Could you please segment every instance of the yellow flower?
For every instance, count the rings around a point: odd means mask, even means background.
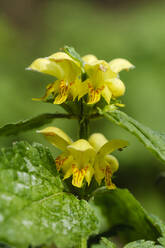
[[[81,82],[80,78],[81,74],[81,68],[79,63],[70,57],[70,56],[63,52],[58,52],[54,54],[53,54],[49,57],[36,59],[29,67],[28,69],[51,75],[55,77],[56,81],[53,83],[48,85],[47,87],[45,96],[41,98],[35,99],[36,100],[44,100],[53,93],[54,99],[54,104],[61,104],[66,101],[69,97],[74,100],[77,96],[78,92],[76,90]]]
[[[89,186],[91,180],[94,173],[93,165],[95,157],[95,151],[93,147],[89,144],[89,142],[83,139],[80,139],[75,142],[72,142],[72,141],[67,134],[66,134],[61,130],[55,127],[49,127],[39,131],[39,133],[41,133],[45,135],[45,136],[48,140],[50,142],[56,147],[63,151],[62,154],[57,157],[55,161],[56,162],[56,166],[58,171],[61,170],[64,174],[64,179],[66,179],[73,175],[72,180],[72,184],[77,187],[82,187],[83,182],[84,178],[85,178]]]
[[[119,165],[118,160],[112,155],[108,155],[117,149],[121,149],[127,146],[128,142],[121,140],[114,140],[108,141],[103,135],[99,133],[96,133],[91,135],[89,139],[89,143],[93,146],[96,152],[96,154],[94,164],[94,174],[95,178],[99,185],[100,185],[101,181],[105,178],[105,183],[108,189],[115,189],[116,187],[112,182],[112,176],[114,172],[118,170]]]
[[[120,70],[133,68],[133,65],[129,62],[128,61],[123,59],[119,59],[113,60],[109,63],[103,60],[99,60],[93,55],[87,55],[82,58],[85,64],[84,66],[86,72],[88,76],[87,80],[83,83],[86,87],[86,89],[83,85],[83,95],[88,94],[89,98],[88,100],[88,104],[93,104],[98,102],[102,96],[108,104],[109,104],[112,97],[115,98],[122,96],[125,92],[125,87],[123,83],[119,78],[118,72],[122,71]]]
[[[48,140],[51,143],[56,147],[63,151],[55,160],[57,169],[59,172],[61,169],[64,175],[64,180],[72,176],[72,184],[77,187],[82,187],[84,179],[86,180],[89,185],[93,176],[94,176],[99,185],[105,177],[105,182],[106,186],[110,189],[114,189],[115,187],[111,180],[113,173],[117,170],[119,165],[117,159],[113,156],[108,154],[117,149],[121,149],[127,146],[129,144],[125,141],[119,140],[114,140],[108,141],[102,134],[98,133],[91,135],[88,141],[84,139],[80,139],[75,142],[72,141],[68,135],[64,133],[61,129],[54,127],[48,127],[44,129],[39,131],[38,132],[43,134]]]
[[[102,96],[109,105],[111,98],[115,98],[114,99],[123,95],[125,91],[125,87],[123,83],[119,78],[119,72],[122,70],[128,70],[134,66],[128,61],[124,59],[114,59],[108,63],[103,60],[99,60],[93,55],[87,55],[82,58],[82,63],[78,60],[64,52],[58,52],[53,54],[48,57],[36,59],[29,67],[28,69],[51,75],[55,77],[55,81],[47,86],[45,95],[40,98],[36,98],[33,100],[39,100],[46,101],[51,95],[54,104],[61,104],[68,100],[74,101],[77,96],[79,101],[83,96],[88,95],[88,104],[94,104],[98,102]],[[87,79],[83,82],[84,75],[87,75]]]

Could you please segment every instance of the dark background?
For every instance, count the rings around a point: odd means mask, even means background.
[[[99,58],[109,61],[114,58],[121,57],[128,59],[137,67],[128,73],[123,71],[120,75],[126,86],[127,90],[122,100],[126,105],[124,111],[144,124],[156,130],[165,131],[165,17],[165,1],[136,1],[129,0],[125,1],[91,0],[65,0],[61,1],[45,0],[0,0],[0,7],[0,120],[0,125],[31,117],[41,113],[61,111],[59,106],[31,101],[32,97],[43,96],[45,87],[51,79],[47,76],[24,70],[35,58],[47,56],[58,51],[58,49],[66,45],[74,46],[82,56],[89,53],[93,53]],[[100,120],[95,125],[91,125],[91,132],[103,132],[109,138],[120,138],[128,140],[130,144],[129,148],[120,153],[116,153],[120,163],[120,168],[116,176],[115,181],[118,186],[129,188],[140,201],[145,208],[152,213],[156,214],[165,220],[165,180],[162,175],[165,167],[158,161],[133,137],[123,130],[106,121]],[[0,138],[0,146],[9,146],[12,141],[25,139],[31,142],[35,141],[49,145],[43,138],[32,132],[22,133],[18,136]],[[74,139],[78,138],[75,130],[78,124],[74,121],[54,121],[54,125],[63,129]],[[51,147],[54,152],[58,151]]]

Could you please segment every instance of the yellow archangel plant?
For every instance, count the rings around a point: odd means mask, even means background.
[[[44,135],[51,144],[63,151],[55,160],[57,169],[59,172],[61,169],[64,175],[64,180],[72,176],[72,184],[78,188],[82,187],[84,179],[86,180],[89,185],[93,176],[94,176],[99,185],[105,177],[105,182],[106,186],[110,189],[114,189],[115,185],[113,184],[111,179],[113,174],[118,168],[118,161],[113,155],[108,155],[117,149],[121,149],[127,146],[129,144],[125,141],[121,140],[114,140],[108,141],[102,134],[98,133],[93,134],[89,137],[88,141],[84,139],[80,139],[74,142],[73,142],[69,136],[60,129],[55,127],[48,127],[38,132]]]
[[[74,101],[76,98],[79,100],[86,95],[89,97],[83,99],[89,104],[94,104],[98,102],[102,96],[109,105],[111,98],[115,99],[121,96],[125,93],[125,87],[123,82],[119,78],[119,72],[123,70],[128,70],[134,67],[130,62],[124,59],[115,59],[109,62],[109,63],[103,60],[99,60],[93,55],[87,55],[81,58],[82,64],[64,52],[58,52],[48,57],[36,59],[29,67],[28,69],[51,75],[55,77],[55,81],[47,86],[46,92],[44,97],[39,98],[34,100],[41,100],[45,101],[51,94],[53,97],[53,104],[61,104],[68,100]]]

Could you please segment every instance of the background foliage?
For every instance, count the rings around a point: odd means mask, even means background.
[[[165,34],[164,30],[165,20],[165,1],[126,1],[124,5],[119,1],[80,1],[82,0],[44,1],[22,1],[18,0],[14,2],[2,0],[0,4],[0,97],[1,100],[0,109],[1,118],[0,125],[34,116],[40,113],[51,112],[55,112],[60,107],[47,104],[30,101],[32,97],[43,96],[45,85],[50,82],[50,77],[26,71],[25,68],[36,58],[46,56],[55,52],[66,44],[74,46],[81,55],[92,53],[103,59],[108,60],[118,57],[128,58],[137,68],[129,73],[122,72],[121,77],[127,86],[127,91],[122,101],[126,103],[125,112],[128,113],[144,124],[156,130],[165,131],[164,123],[165,121],[164,109],[165,101],[164,96],[165,86],[164,82],[165,74],[164,68],[165,56]],[[116,177],[116,184],[121,187],[128,187],[141,202],[144,207],[150,212],[158,215],[165,220],[164,207],[164,189],[165,181],[161,175],[164,167],[134,138],[125,131],[106,121],[99,120],[96,124],[93,131],[103,131],[108,138],[119,138],[126,139],[130,142],[130,146],[122,153],[117,154],[120,158],[120,169]],[[49,145],[33,131],[13,137],[5,138],[1,138],[0,142],[1,146],[8,146],[12,141],[25,139],[30,142],[35,141],[39,141],[47,145]],[[53,123],[63,129],[74,138],[76,138],[76,134],[73,127],[77,127],[76,121],[61,121],[57,120]]]

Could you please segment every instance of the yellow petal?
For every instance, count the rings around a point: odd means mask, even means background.
[[[109,88],[105,85],[103,91],[102,89],[101,94],[107,103],[110,104],[111,96],[112,98],[112,93]]]
[[[96,103],[100,100],[101,96],[101,92],[99,90],[91,89],[89,93],[88,101],[87,104],[95,104]]]
[[[49,59],[49,60],[54,62],[60,66],[64,72],[64,76],[59,79],[65,79],[69,81],[70,82],[75,80],[81,73],[81,69],[80,65],[77,61],[73,59],[68,55],[66,53],[60,52],[56,52],[58,53],[53,54],[47,58]]]
[[[117,158],[112,155],[107,155],[105,158],[106,161],[110,167],[112,172],[113,173],[117,171],[119,167],[119,163],[117,159],[115,159]]]
[[[47,58],[40,58],[38,59],[37,59],[30,65],[28,69],[31,70],[37,71],[43,73],[48,74],[54,76],[58,79],[62,79],[64,77],[64,73],[65,73],[63,69],[56,63],[52,61],[51,61]]]
[[[59,81],[57,79],[54,83],[50,84],[47,85],[45,95],[42,97],[38,98],[34,98],[31,100],[38,101],[43,101],[47,99],[52,93],[57,93],[59,85]]]
[[[111,190],[116,188],[115,184],[112,183],[112,178],[111,180],[112,176],[112,172],[110,167],[108,165],[105,170],[105,183],[108,189],[112,189]]]
[[[85,82],[81,82],[79,86],[78,96],[78,100],[79,100],[85,95],[88,93],[88,85],[87,81],[83,81]]]
[[[61,154],[55,159],[56,167],[58,171],[62,169],[66,163],[68,165],[69,160],[70,161],[69,153],[68,152],[64,152]]]
[[[112,93],[113,98],[114,97],[118,97],[122,96],[125,92],[125,86],[123,82],[118,78],[114,78],[109,80],[108,81],[107,79],[106,84]]]
[[[79,80],[78,78],[76,81],[72,83],[70,88],[72,97],[73,97],[73,99],[74,101],[77,96],[79,101],[84,95],[88,93],[88,86],[86,82],[81,82],[80,78]]]
[[[98,60],[97,57],[91,54],[89,54],[82,57],[82,58],[85,63],[89,63],[89,64]]]
[[[80,168],[84,168],[88,165],[89,161],[93,161],[95,156],[95,151],[91,145],[90,146],[89,142],[83,139],[79,139],[79,140],[75,142],[68,146],[67,145],[67,149],[71,154],[76,161],[79,167]]]
[[[128,60],[120,58],[116,59],[115,59],[109,62],[109,64],[111,68],[114,72],[118,73],[123,70],[127,70],[128,71],[129,69],[133,69],[134,67],[135,66],[131,64]]]
[[[77,61],[72,58],[67,54],[63,52],[58,52],[56,53],[55,53],[49,56],[48,59],[50,59],[56,62],[58,62],[66,60],[73,62],[75,64],[79,67],[80,67],[79,63]]]
[[[54,104],[61,104],[66,101],[67,98],[69,94],[70,87],[68,83],[69,82],[67,82],[63,80],[61,81],[60,82],[60,83],[58,87],[58,94],[54,101]]]
[[[81,187],[82,187],[83,180],[85,176],[86,173],[85,169],[80,169],[80,171],[77,167],[73,167],[73,172],[72,185],[80,188]]]
[[[73,172],[72,167],[68,167],[68,168],[64,174],[64,176],[63,180],[67,179],[68,178],[72,175]]]
[[[128,146],[128,142],[123,140],[119,140],[115,139],[117,140],[112,140],[104,144],[99,150],[96,156],[104,157],[105,156],[113,152],[114,150],[119,149],[120,149],[124,148]]]
[[[125,107],[125,104],[119,103],[115,103],[115,106],[120,107]]]
[[[63,165],[62,170],[64,174],[64,179],[63,177],[64,180],[68,178],[72,175],[73,171],[73,170],[72,166],[74,162],[72,156],[69,156],[67,160],[65,161]]]
[[[69,145],[73,142],[72,141],[69,136],[60,129],[55,127],[47,127],[47,128],[40,130],[37,132],[43,134],[51,144],[52,144],[56,147],[62,150],[64,150],[67,148],[65,147]]]
[[[94,170],[92,166],[90,165],[85,168],[86,171],[85,178],[88,184],[89,187],[92,178],[94,174]]]
[[[93,146],[96,151],[97,152],[104,144],[108,142],[108,141],[103,134],[99,133],[95,133],[91,135],[88,140],[91,145],[92,146]]]
[[[117,77],[117,74],[111,70],[111,69],[108,63],[103,60],[98,60],[89,64],[85,64],[85,70],[87,74],[89,77],[90,81],[91,81],[94,88],[99,88],[105,84],[103,83],[112,78]]]
[[[64,95],[58,94],[53,103],[56,104],[61,104],[67,100],[68,95],[66,94]]]
[[[95,162],[94,167],[94,175],[96,180],[99,185],[100,185],[102,180],[105,176],[105,171],[104,164],[106,164],[102,161],[98,161],[100,160],[98,158]],[[100,167],[100,163],[102,166],[103,167]]]

